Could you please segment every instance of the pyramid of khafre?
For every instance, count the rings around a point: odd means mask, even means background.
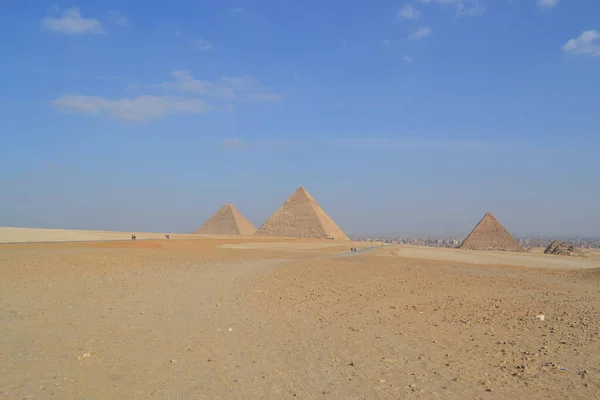
[[[486,213],[482,219],[458,248],[473,250],[486,250],[509,251],[524,251],[520,245],[495,217],[490,213]]]
[[[250,236],[255,233],[256,229],[231,203],[227,203],[222,207],[212,216],[196,231],[193,233],[200,234],[235,235]]]
[[[256,231],[255,235],[264,236],[290,237],[301,238],[314,238],[344,240],[350,240],[347,236],[327,214],[323,210],[312,196],[303,187],[299,187],[274,214]]]

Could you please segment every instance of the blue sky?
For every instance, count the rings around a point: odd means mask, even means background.
[[[352,1],[282,0],[146,2],[138,1],[57,1],[47,6],[33,0],[14,0],[0,4],[1,55],[0,128],[0,226],[169,231],[182,232],[194,230],[225,202],[231,201],[258,226],[300,185],[305,186],[343,229],[350,233],[395,233],[466,234],[487,210],[493,212],[516,235],[532,234],[600,236],[600,102],[600,2],[593,0],[478,0]]]

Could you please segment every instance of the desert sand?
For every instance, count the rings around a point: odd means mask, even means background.
[[[0,244],[5,243],[34,243],[65,242],[76,241],[81,242],[104,241],[108,241],[131,240],[131,235],[135,233],[138,240],[165,238],[165,234],[170,232],[158,233],[122,232],[106,231],[82,230],[45,229],[0,227]]]
[[[80,240],[106,240],[124,233],[59,232],[56,236],[21,232],[20,241],[73,241],[69,243],[0,244],[0,398],[17,399],[421,399],[600,399],[600,257],[592,252],[585,258],[393,246],[382,247],[364,243],[263,238],[188,236],[132,241],[76,242]],[[6,230],[0,230],[0,243],[11,236]],[[349,246],[363,251],[349,253]]]

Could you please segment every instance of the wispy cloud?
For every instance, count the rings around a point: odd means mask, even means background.
[[[413,63],[413,58],[409,55],[403,55],[402,60],[403,62],[408,63]]]
[[[579,37],[569,40],[562,48],[563,51],[567,53],[582,54],[596,57],[600,57],[600,33],[595,30],[589,30],[583,32]]]
[[[194,79],[188,71],[174,71],[170,74],[174,80],[162,83],[138,86],[128,85],[125,92],[130,92],[134,89],[151,91],[164,90],[172,91],[176,95],[150,94],[134,97],[127,97],[112,99],[102,97],[77,94],[66,94],[56,99],[51,103],[58,109],[88,115],[107,115],[122,120],[136,122],[143,122],[173,114],[201,114],[215,110],[233,110],[237,104],[252,103],[276,103],[282,100],[280,95],[269,91],[254,78],[247,76],[236,77],[224,76],[215,81],[205,81]]]
[[[247,144],[242,140],[238,138],[227,138],[229,139],[225,139],[222,143],[222,146],[226,148],[237,149],[246,148]]]
[[[537,0],[537,3],[538,7],[545,8],[553,8],[558,5],[559,1],[560,0]]]
[[[230,12],[235,13],[245,13],[246,11],[245,7],[241,7],[241,6],[239,7],[232,8],[231,7]]]
[[[171,73],[174,81],[164,82],[153,86],[158,87],[196,94],[202,96],[225,99],[226,100],[237,100],[245,102],[251,101],[268,102],[279,102],[281,99],[280,95],[270,92],[254,78],[249,76],[231,77],[233,76],[223,76],[218,80],[213,82],[194,79],[188,71],[179,70]]]
[[[211,41],[203,39],[199,39],[194,42],[194,44],[195,48],[200,51],[209,51],[213,49],[214,47],[213,43]]]
[[[51,17],[46,17],[42,19],[41,24],[43,27],[51,31],[72,35],[80,35],[89,33],[94,34],[104,34],[104,30],[102,25],[98,20],[91,18],[83,18],[78,8],[71,8],[63,11],[63,16],[59,18]]]
[[[392,46],[393,43],[392,42],[390,39],[383,39],[381,42],[382,45],[385,46]]]
[[[124,12],[120,11],[113,10],[108,12],[108,15],[111,21],[116,24],[120,26],[128,26],[129,22]]]
[[[397,16],[400,20],[401,18],[410,19],[415,19],[419,18],[420,14],[420,11],[415,8],[413,4],[409,3],[405,3],[398,11]]]
[[[415,31],[410,34],[410,39],[415,40],[419,40],[424,38],[432,34],[432,28],[428,27],[421,27]]]
[[[423,4],[430,5],[436,4],[443,7],[453,7],[456,11],[457,16],[478,16],[483,14],[486,10],[486,6],[482,1],[478,0],[417,0]]]
[[[153,119],[176,113],[184,113],[201,114],[210,110],[212,107],[202,100],[177,97],[157,96],[145,95],[133,98],[109,99],[101,97],[74,95],[65,95],[51,102],[56,107],[64,111],[90,115],[96,115],[106,113],[115,118],[127,121],[136,122],[144,122]]]

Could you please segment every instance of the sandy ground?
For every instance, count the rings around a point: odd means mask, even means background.
[[[532,255],[530,264],[519,258],[516,266],[488,261],[489,254],[471,252],[458,258],[452,252],[408,251],[403,247],[367,249],[354,255],[343,254],[348,244],[303,241],[298,243],[215,237],[116,242],[0,245],[0,399],[311,399],[318,398],[341,399],[589,399],[600,398],[600,269],[550,262],[553,258]],[[535,317],[544,314],[544,322]]]
[[[476,252],[469,250],[442,248],[432,248],[413,246],[395,246],[379,253],[383,255],[392,255],[407,258],[415,258],[426,259],[434,261],[448,261],[469,264],[487,264],[519,266],[533,268],[579,269],[590,268],[600,268],[600,256],[595,252],[586,251],[587,258],[546,255],[538,251],[530,253],[520,253],[496,251],[480,251]]]
[[[26,228],[0,227],[0,243],[21,243],[25,242],[34,243],[59,242],[80,241],[84,242],[97,241],[131,240],[131,235],[135,233],[138,240],[151,239],[163,239],[168,232],[158,233],[118,232],[83,230],[40,229]],[[177,235],[180,236],[189,236],[187,235]]]

